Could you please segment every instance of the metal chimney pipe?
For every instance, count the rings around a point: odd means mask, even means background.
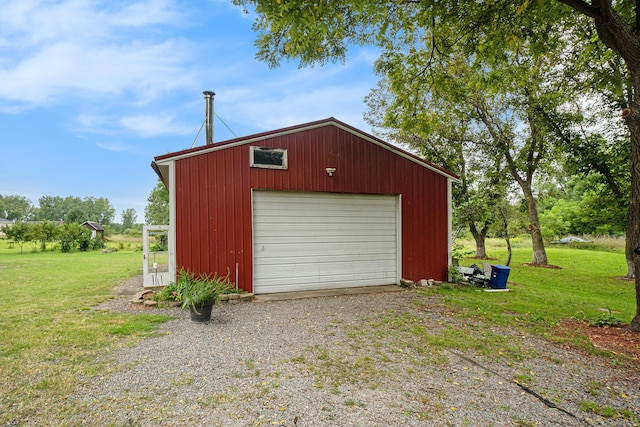
[[[205,102],[205,138],[206,144],[213,144],[214,140],[214,99],[215,93],[211,91],[203,91]]]

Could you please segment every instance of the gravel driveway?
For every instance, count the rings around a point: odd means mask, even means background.
[[[178,318],[161,325],[159,335],[108,356],[109,362],[118,368],[106,377],[93,379],[91,385],[68,398],[77,401],[80,413],[66,422],[71,425],[212,426],[257,426],[261,425],[316,426],[632,426],[640,417],[640,385],[636,371],[611,366],[606,360],[576,352],[514,331],[469,325],[439,304],[437,297],[421,295],[417,290],[279,301],[223,304],[216,307],[210,324],[191,324],[186,310],[163,309]],[[504,340],[504,348],[496,354],[476,354],[470,350],[448,350],[438,345],[439,336],[460,340],[455,331],[463,329],[470,342],[479,339]],[[581,401],[614,409],[626,415],[607,419],[581,408]],[[109,309],[121,311],[133,310],[122,296],[108,303]]]

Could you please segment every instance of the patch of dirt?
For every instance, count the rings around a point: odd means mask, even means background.
[[[540,268],[557,269],[562,269],[562,267],[556,265],[546,264],[539,264],[527,263],[522,264],[525,266],[532,267]]]
[[[138,275],[124,280],[118,283],[114,290],[114,294],[120,296],[124,296],[135,295],[139,291],[143,289],[143,275]]]
[[[593,345],[597,348],[620,354],[624,354],[632,358],[636,363],[640,363],[640,333],[629,330],[622,326],[614,326],[600,327],[590,326],[588,322],[576,320],[571,320],[567,319],[560,323],[560,327],[570,336],[577,334],[586,335]]]

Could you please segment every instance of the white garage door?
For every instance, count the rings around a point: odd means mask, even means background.
[[[399,283],[399,209],[397,196],[337,194],[333,193],[306,193],[263,191],[253,191],[254,294],[266,293],[381,285]]]

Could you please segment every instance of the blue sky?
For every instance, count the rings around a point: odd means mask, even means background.
[[[346,63],[299,69],[296,62],[273,69],[255,59],[253,16],[245,15],[228,0],[128,0],[1,0],[0,8],[0,195],[23,195],[36,203],[41,196],[107,197],[116,210],[116,221],[120,221],[120,213],[127,208],[136,208],[138,222],[143,222],[146,199],[156,183],[156,177],[149,165],[154,156],[191,147],[202,123],[204,114],[203,89],[216,92],[215,111],[238,137],[333,116],[364,131],[372,132],[362,118],[366,107],[363,100],[377,81],[371,66],[377,55],[374,49],[359,48],[350,50]],[[216,117],[215,140],[220,141],[235,137]],[[205,137],[202,133],[195,145],[202,145]]]

